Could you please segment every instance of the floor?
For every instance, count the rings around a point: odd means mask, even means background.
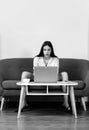
[[[61,105],[58,103],[33,103],[29,104],[29,105],[21,114],[21,115],[20,119],[17,119],[17,114],[16,110],[18,106],[18,103],[13,103],[9,102],[4,106],[4,110],[1,112],[0,113],[0,130],[88,130],[89,128],[89,105],[87,102],[87,111],[85,112],[82,107],[80,103],[77,103],[77,107],[78,119],[75,119],[73,115],[72,116],[72,111],[67,112],[65,108]]]

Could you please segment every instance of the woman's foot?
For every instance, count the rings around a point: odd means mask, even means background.
[[[71,110],[69,106],[65,108],[68,110],[66,111],[70,111]]]
[[[23,112],[27,110],[28,106],[27,102],[25,100],[22,110],[21,108],[21,112]],[[16,109],[15,112],[18,112],[18,109]]]
[[[66,110],[69,111],[71,110],[70,106],[68,105],[63,104],[62,106],[65,107]]]
[[[24,112],[28,110],[28,106],[24,106],[21,110],[21,112]],[[15,112],[18,112],[18,109],[16,109]]]

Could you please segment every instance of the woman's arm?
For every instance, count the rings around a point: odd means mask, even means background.
[[[33,62],[33,68],[36,66],[38,66],[39,57],[34,57]]]
[[[58,70],[58,74],[59,72],[59,58],[55,58],[55,66],[57,66]]]

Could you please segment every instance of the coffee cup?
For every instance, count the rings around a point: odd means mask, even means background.
[[[30,80],[29,78],[26,78],[22,79],[22,83],[23,82],[27,83],[31,81]]]

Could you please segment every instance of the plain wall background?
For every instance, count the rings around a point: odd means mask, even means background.
[[[44,41],[49,40],[53,43],[55,54],[61,58],[74,58],[89,59],[89,0],[1,0],[0,3],[0,58],[5,58],[26,57],[34,57],[37,53],[38,55],[41,46]]]

